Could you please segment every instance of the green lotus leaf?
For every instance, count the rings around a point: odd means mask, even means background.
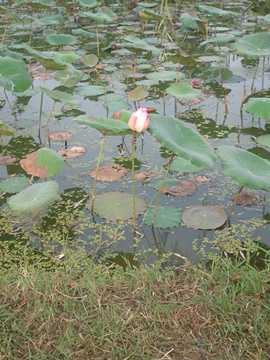
[[[53,150],[51,149],[46,148],[42,148],[37,151],[36,156],[36,161],[38,166],[46,168],[49,177],[54,176],[55,176],[60,173],[63,169],[65,165],[65,162],[62,156],[61,156]]]
[[[106,93],[107,91],[106,87],[102,86],[94,85],[82,85],[77,88],[77,91],[80,96],[87,97],[94,97],[102,95]]]
[[[265,134],[267,135],[262,135],[256,138],[256,142],[260,145],[265,146],[270,148],[270,134]]]
[[[179,157],[176,157],[172,162],[170,165],[170,170],[174,171],[181,174],[188,173],[192,173],[200,171],[204,169],[206,167],[203,165],[198,165],[191,162],[193,161]]]
[[[51,203],[59,199],[59,187],[56,181],[52,181],[34,184],[28,187],[17,194],[11,197],[7,201],[7,203],[10,208],[15,214],[22,215],[35,214],[45,208]]]
[[[0,182],[0,191],[2,192],[14,194],[19,192],[29,186],[29,181],[27,177],[23,175],[21,176],[13,176]]]
[[[252,97],[254,98],[250,98],[244,107],[245,111],[263,119],[270,120],[270,98],[262,98]]]
[[[197,205],[186,208],[183,212],[182,218],[184,223],[187,227],[195,229],[210,230],[218,229],[225,224],[227,220],[227,216],[225,211],[223,207],[219,206],[208,205],[208,206],[204,205],[204,206],[200,205]]]
[[[75,43],[77,38],[72,35],[68,34],[50,34],[46,37],[46,41],[51,45],[56,46],[60,46],[71,45]]]
[[[112,136],[125,135],[130,134],[131,132],[130,128],[128,126],[124,121],[112,119],[102,118],[92,119],[85,115],[81,115],[83,116],[78,116],[75,120],[82,124],[86,125],[95,129],[99,131],[104,135]]]
[[[199,5],[198,7],[200,11],[205,13],[211,16],[218,16],[222,17],[235,16],[239,16],[239,14],[235,12],[227,10],[223,10],[223,9],[207,5]]]
[[[169,86],[166,90],[167,93],[175,97],[179,100],[184,101],[191,101],[198,98],[202,97],[202,94],[200,90],[196,89],[193,88],[192,85],[186,82],[179,82],[181,83],[176,83]]]
[[[172,117],[163,117],[159,115],[153,115],[151,118],[150,131],[161,143],[165,147],[181,157],[191,161],[197,166],[212,167],[214,164],[216,157],[211,147],[201,135],[191,128],[189,127],[182,121]]]
[[[160,206],[162,207],[154,208],[148,208],[144,216],[143,222],[147,225],[152,226],[163,229],[175,227],[179,225],[181,221],[181,210],[176,208],[165,206]]]
[[[128,193],[120,192],[108,192],[97,195],[94,202],[94,211],[101,217],[106,219],[110,221],[114,221],[121,220],[123,221],[131,219],[133,216],[133,195]],[[144,200],[136,196],[135,199],[135,208],[136,216],[145,212],[146,204]]]
[[[235,48],[238,54],[251,57],[270,56],[270,32],[260,32],[258,33],[257,33],[246,35],[241,38],[234,44],[234,48]]]
[[[219,147],[217,151],[219,156],[221,159],[224,167],[224,171],[225,175],[232,177],[239,185],[254,189],[270,191],[270,161],[264,159],[248,151],[232,146],[225,145]]]
[[[13,90],[16,92],[23,92],[27,90],[32,84],[32,79],[30,75],[24,62],[20,60],[13,58],[7,56],[5,57],[0,56],[0,78],[3,85],[9,90]]]

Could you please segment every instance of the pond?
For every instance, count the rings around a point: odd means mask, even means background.
[[[270,62],[270,8],[257,6],[248,1],[230,2],[134,1],[62,0],[16,0],[2,2],[0,6],[1,26],[0,81],[1,90],[0,155],[1,244],[23,243],[41,251],[49,250],[55,256],[63,256],[65,247],[86,249],[89,254],[98,257],[105,253],[144,254],[144,261],[152,262],[162,253],[174,254],[172,262],[183,257],[195,261],[198,257],[193,245],[215,238],[223,230],[233,225],[245,224],[265,245],[269,245],[270,135]],[[131,114],[141,108],[151,125],[143,132],[132,131],[128,125]]]

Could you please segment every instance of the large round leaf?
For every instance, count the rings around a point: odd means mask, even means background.
[[[204,138],[198,133],[188,126],[182,121],[172,117],[164,117],[157,115],[153,115],[152,118],[150,128],[151,132],[161,143],[161,144],[181,157],[182,157],[193,162],[195,166],[199,166],[210,167],[214,165],[215,157],[216,159],[214,152]]]
[[[192,85],[186,82],[179,82],[181,83],[177,83],[170,85],[170,87],[166,89],[166,92],[171,95],[182,101],[192,101],[192,100],[200,98],[202,95],[201,91],[193,88]]]
[[[143,220],[146,225],[152,226],[164,229],[178,226],[180,224],[181,218],[181,213],[180,209],[175,208],[166,206],[162,207],[154,208],[149,208],[146,212]]]
[[[252,99],[251,97],[245,105],[245,110],[253,115],[260,117],[264,119],[270,120],[270,98],[263,98],[253,97]]]
[[[238,54],[243,55],[245,55],[251,57],[270,56],[270,32],[259,32],[261,33],[257,33],[244,36],[235,43],[234,46]]]
[[[102,134],[111,136],[118,135],[126,135],[130,133],[131,133],[131,131],[126,123],[120,120],[101,118],[93,120],[88,117],[89,116],[81,115],[83,116],[78,116],[75,120],[82,124],[86,125],[95,129],[101,132]]]
[[[218,148],[218,154],[223,162],[224,168],[224,173],[231,177],[241,185],[244,186],[255,189],[259,189],[267,191],[270,191],[270,162],[260,157],[245,150],[230,146],[225,145]]]
[[[13,211],[17,214],[22,215],[36,213],[41,210],[45,208],[52,202],[59,198],[59,187],[56,181],[49,181],[48,182],[40,183],[32,185],[25,189],[19,193],[11,197],[7,201],[7,203],[12,211]]]
[[[7,57],[0,57],[0,80],[8,90],[12,90],[12,89],[16,92],[23,92],[27,90],[32,84],[32,79],[30,75],[27,70],[25,63],[21,60],[20,60],[6,56]]]
[[[101,217],[106,219],[110,221],[125,220],[131,219],[133,216],[133,195],[128,193],[120,192],[107,192],[102,194],[98,194],[94,202],[94,211]],[[136,216],[144,212],[146,208],[146,204],[144,200],[138,197],[135,197],[135,204]]]
[[[203,206],[200,205],[196,206],[189,207],[184,210],[182,219],[186,226],[192,228],[197,229],[208,230],[215,229],[219,228],[224,225],[227,220],[227,216],[223,207],[217,206]]]

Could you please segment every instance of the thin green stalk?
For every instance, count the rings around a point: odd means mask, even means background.
[[[43,106],[44,98],[44,94],[42,90],[41,95],[40,102],[39,117],[39,122],[38,137],[41,145],[42,141],[41,136],[41,132],[42,116]]]
[[[105,142],[105,137],[103,134],[99,145],[99,150],[96,167],[95,174],[91,195],[91,211],[92,213],[94,209],[94,205],[96,197],[96,186],[98,173],[104,156]]]
[[[136,213],[136,184],[135,171],[135,167],[136,149],[136,132],[133,132],[132,137],[132,178],[132,187],[133,205],[133,226],[134,232],[135,232],[137,224],[136,219],[137,218]]]

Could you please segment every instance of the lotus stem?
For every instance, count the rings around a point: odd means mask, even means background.
[[[39,121],[38,136],[40,143],[41,144],[42,144],[41,133],[42,116],[43,106],[44,98],[44,94],[45,93],[41,92],[40,104],[39,113]]]
[[[132,209],[132,218],[134,234],[135,234],[137,224],[136,219],[137,218],[136,213],[136,187],[135,168],[136,149],[136,139],[137,141],[136,133],[137,132],[133,131],[132,136],[132,155],[131,153],[132,159],[132,194],[133,198]]]
[[[105,141],[105,137],[103,134],[99,145],[99,151],[96,165],[95,176],[92,189],[91,196],[91,211],[93,214],[96,195],[96,190],[97,178],[100,167],[101,164],[104,156]]]

